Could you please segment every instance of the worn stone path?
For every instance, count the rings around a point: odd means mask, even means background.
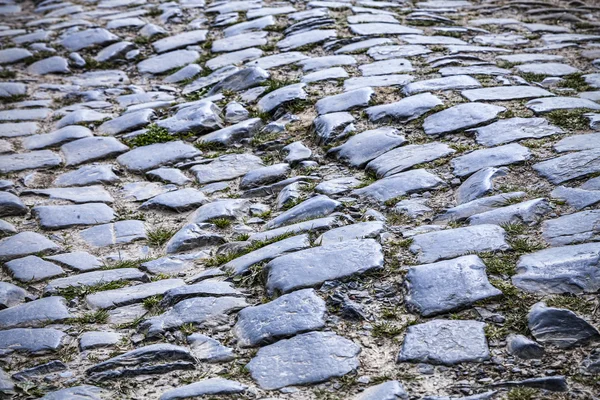
[[[207,398],[316,400],[597,399],[600,395],[600,4],[591,0],[289,0],[0,0],[0,399],[161,399]]]

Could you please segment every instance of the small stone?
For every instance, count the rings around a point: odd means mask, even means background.
[[[545,352],[543,347],[534,341],[522,335],[514,334],[510,334],[507,338],[507,350],[509,354],[513,355],[522,359],[541,359]]]
[[[213,395],[227,395],[241,393],[245,392],[248,388],[247,386],[237,382],[221,378],[210,378],[212,379],[207,379],[164,392],[160,397],[160,400],[175,400],[189,398],[201,397]]]
[[[61,297],[47,297],[41,299],[19,305],[6,309],[0,311],[0,329],[10,329],[15,328],[30,327],[34,328],[43,326],[49,323],[60,323],[72,317],[67,308],[65,299]]]
[[[451,162],[453,173],[457,176],[462,177],[467,176],[484,168],[491,167],[496,167],[523,162],[530,159],[532,155],[528,148],[518,144],[514,143],[488,149],[476,150],[461,156],[455,157]]]
[[[542,301],[533,305],[528,315],[528,326],[535,339],[543,344],[550,344],[565,349],[584,345],[593,340],[596,341],[600,338],[600,334],[597,329],[571,311],[564,309],[548,307]]]

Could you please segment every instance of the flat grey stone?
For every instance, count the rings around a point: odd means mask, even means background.
[[[403,26],[398,24],[378,23],[365,23],[361,24],[353,24],[349,25],[350,30],[354,33],[358,35],[370,36],[371,35],[380,35],[393,34],[397,35],[414,34],[421,34],[424,32],[419,29]]]
[[[36,189],[24,191],[22,193],[23,195],[32,194],[43,196],[47,196],[51,199],[67,200],[76,203],[83,203],[94,202],[111,203],[114,201],[111,195],[102,186],[98,185],[97,186],[62,188]]]
[[[216,340],[199,333],[195,333],[187,337],[187,341],[191,348],[193,355],[200,361],[211,363],[216,363],[227,362],[236,358],[232,349],[223,345]]]
[[[354,400],[391,400],[406,399],[408,398],[408,394],[400,382],[395,380],[391,380],[377,385],[372,386],[366,389],[358,395],[352,398]]]
[[[196,176],[197,181],[201,184],[230,180],[237,178],[244,175],[250,171],[264,166],[262,160],[258,157],[251,154],[229,154],[221,156],[207,164],[194,166],[190,169]]]
[[[163,79],[165,83],[178,83],[193,78],[199,74],[204,70],[199,65],[195,64],[189,64],[184,67]]]
[[[118,177],[113,171],[112,167],[109,165],[86,165],[76,170],[58,175],[54,181],[55,186],[61,187],[84,186],[98,184],[111,184],[120,181]]]
[[[105,70],[103,71],[97,71],[87,72],[72,78],[72,82],[74,85],[78,85],[86,87],[108,87],[121,85],[125,85],[129,83],[129,78],[125,72],[118,70]]]
[[[85,299],[89,307],[93,309],[108,309],[142,302],[145,298],[164,294],[167,290],[186,284],[180,279],[164,279],[158,281],[131,286],[113,290],[103,291],[87,295]]]
[[[60,323],[72,317],[67,308],[65,299],[61,297],[47,297],[41,299],[19,305],[6,309],[0,311],[0,329],[25,328],[32,328],[41,327],[49,323]]]
[[[287,163],[279,163],[252,170],[243,176],[240,183],[240,188],[243,189],[255,188],[261,186],[279,181],[286,178],[291,169]]]
[[[100,225],[85,229],[80,232],[81,238],[89,245],[93,247],[102,247],[119,244],[129,243],[138,240],[147,239],[144,223],[138,220],[125,220],[109,224]]]
[[[600,339],[600,334],[597,329],[571,311],[566,309],[547,307],[544,302],[540,302],[533,305],[528,315],[528,326],[532,334],[537,341],[543,344],[549,344],[563,349],[582,346],[591,341],[596,341]]]
[[[165,193],[157,196],[143,203],[140,207],[140,209],[165,209],[178,212],[181,212],[194,209],[208,202],[208,198],[201,192],[192,188],[186,188],[179,190]]]
[[[116,42],[119,38],[110,32],[102,28],[94,28],[76,32],[65,36],[59,43],[61,45],[69,51],[78,51],[89,47],[98,45],[101,46]]]
[[[58,56],[54,56],[36,62],[32,64],[27,68],[27,72],[36,75],[59,74],[63,74],[71,72],[68,66],[68,62],[65,58]]]
[[[429,93],[425,93],[407,97],[397,102],[393,103],[370,107],[365,110],[371,122],[376,122],[389,119],[393,120],[408,121],[419,117],[435,107],[443,104],[439,98]]]
[[[58,265],[44,260],[38,257],[32,255],[12,260],[6,263],[5,266],[13,278],[21,282],[36,282],[63,275],[66,273]]]
[[[198,297],[187,299],[180,302],[163,314],[149,318],[140,324],[140,329],[150,337],[161,334],[169,330],[176,329],[185,324],[192,324],[198,326],[212,322],[217,319],[239,310],[247,306],[245,299],[237,297]]]
[[[297,84],[289,85],[273,91],[267,94],[258,101],[257,107],[260,112],[270,112],[285,103],[295,100],[304,100],[307,98],[307,94],[303,89],[305,85],[304,83],[299,83]]]
[[[188,262],[169,257],[162,257],[157,259],[142,263],[140,267],[143,270],[155,275],[164,274],[173,275],[184,270],[191,265]]]
[[[107,283],[123,281],[133,281],[148,282],[149,278],[142,272],[135,268],[118,268],[120,269],[105,270],[82,273],[63,278],[55,279],[49,282],[44,289],[44,293],[52,295],[60,293],[60,291],[70,287],[79,287],[94,286],[103,283]],[[18,261],[17,259],[10,262]]]
[[[381,128],[365,131],[353,136],[342,145],[329,150],[327,154],[332,154],[338,159],[345,162],[354,167],[363,167],[370,161],[393,149],[406,143],[406,139],[401,135],[399,131],[391,127],[383,127]]]
[[[361,185],[361,181],[353,177],[341,177],[321,182],[314,188],[315,192],[329,196],[333,195],[342,194],[348,192],[352,189],[357,187]]]
[[[595,110],[600,110],[600,105],[590,100],[581,98],[571,97],[550,97],[546,98],[543,98],[531,100],[525,106],[538,114],[548,113],[555,110],[574,109],[581,108]]]
[[[204,205],[198,208],[194,214],[189,219],[194,223],[210,222],[212,220],[221,218],[233,220],[247,215],[250,207],[250,201],[243,199],[220,199]]]
[[[291,51],[291,52],[280,53],[267,56],[248,62],[246,65],[251,66],[256,66],[267,70],[285,65],[296,63],[309,57],[300,52]]]
[[[366,87],[336,95],[322,98],[316,102],[315,106],[319,115],[335,112],[344,111],[366,106],[369,104],[371,97],[374,93],[373,89]]]
[[[191,398],[201,397],[213,395],[226,395],[242,393],[246,391],[248,387],[240,383],[234,381],[221,378],[210,378],[197,382],[170,390],[165,392],[160,396],[160,400],[171,400]]]
[[[0,192],[0,217],[13,216],[23,215],[27,213],[28,209],[19,198],[15,195],[11,193],[7,192]]]
[[[112,44],[99,51],[94,59],[99,62],[108,62],[116,60],[124,57],[126,53],[136,48],[133,43],[125,41],[116,43]]]
[[[515,67],[520,72],[524,73],[528,73],[558,77],[572,74],[581,72],[580,70],[571,66],[567,64],[558,63],[552,62],[547,62],[543,63],[534,63],[522,64]]]
[[[102,123],[105,119],[109,119],[113,117],[113,115],[99,112],[94,110],[86,109],[78,109],[80,110],[75,110],[69,113],[57,122],[56,127],[59,129],[67,126],[74,125]]]
[[[79,272],[85,272],[100,269],[104,264],[96,257],[86,252],[80,251],[75,251],[73,252],[60,254],[52,256],[44,257],[47,259],[54,261],[71,269],[75,270]]]
[[[52,114],[52,110],[45,108],[36,108],[34,109],[9,109],[0,111],[0,121],[40,121],[44,120]]]
[[[227,28],[223,29],[223,33],[225,37],[228,37],[245,33],[253,31],[259,31],[270,26],[276,25],[277,20],[272,16],[264,16],[264,17],[251,20],[247,20],[247,21],[228,26]]]
[[[441,68],[438,72],[444,77],[456,75],[482,75],[499,76],[508,75],[512,72],[507,69],[500,68],[493,66],[479,66],[475,66],[457,67],[447,67]],[[480,49],[488,51],[494,48],[484,47]],[[458,46],[446,46],[450,49],[453,47],[460,47]],[[472,47],[467,50],[474,50]],[[502,51],[508,51],[503,49],[499,49]]]
[[[14,96],[21,96],[26,95],[27,91],[27,87],[24,83],[10,82],[0,82],[0,98],[10,98]]]
[[[483,362],[490,358],[489,350],[484,332],[485,323],[468,320],[434,320],[425,323],[409,326],[400,352],[398,356],[398,362],[420,362],[432,364],[453,365],[466,362]]]
[[[432,52],[428,48],[422,45],[391,45],[389,46],[377,46],[369,48],[367,54],[375,60],[383,60],[392,58],[405,57],[409,57],[427,54]]]
[[[23,303],[27,300],[32,300],[35,298],[30,293],[16,285],[6,282],[0,282],[0,309],[9,308]]]
[[[212,132],[199,138],[198,143],[213,143],[226,146],[243,141],[245,139],[253,138],[263,125],[261,118],[250,118],[230,126]]]
[[[411,95],[424,92],[451,90],[458,90],[480,88],[481,84],[473,77],[466,75],[456,75],[447,77],[425,80],[409,83],[405,86],[404,86],[402,90],[405,95]]]
[[[174,168],[160,167],[160,168],[146,172],[146,176],[155,180],[164,181],[162,182],[178,185],[183,185],[191,181],[180,169]]]
[[[232,286],[232,283],[207,279],[193,284],[181,286],[166,291],[160,303],[161,306],[166,307],[172,306],[183,300],[198,297],[243,297],[243,294]]]
[[[0,240],[0,261],[7,261],[29,255],[34,254],[47,254],[59,250],[60,246],[38,233],[26,231],[4,239]]]
[[[328,56],[309,58],[301,61],[296,64],[301,65],[304,72],[308,72],[320,70],[336,66],[343,66],[356,65],[357,61],[353,56],[345,55],[337,55],[339,56],[331,55],[333,56]]]
[[[98,132],[105,135],[115,135],[127,132],[144,127],[150,123],[155,114],[154,110],[150,109],[144,109],[137,111],[123,114],[123,115],[114,119],[107,121],[100,125],[97,129]]]
[[[544,349],[541,345],[523,335],[511,334],[507,338],[507,350],[509,354],[516,356],[523,359],[541,359],[544,354]]]
[[[50,147],[58,146],[70,141],[93,136],[91,130],[83,126],[73,125],[71,126],[67,126],[47,134],[34,135],[26,137],[22,141],[23,146],[28,150],[38,150]]]
[[[100,331],[93,331],[91,332],[84,332],[81,336],[79,340],[79,346],[82,351],[92,349],[107,347],[111,347],[115,345],[122,339],[122,335],[118,333],[114,332]]]
[[[354,190],[351,194],[361,197],[366,197],[379,202],[384,202],[393,198],[409,194],[421,192],[437,188],[444,185],[444,182],[437,176],[428,172],[423,169],[417,169],[400,173],[381,179],[366,187]]]
[[[500,227],[496,225],[478,225],[468,227],[445,230],[434,232],[426,233],[414,236],[410,250],[413,254],[417,254],[419,262],[431,263],[440,260],[452,258],[471,252],[480,252],[499,251],[506,250],[510,248],[505,238],[505,231]]]
[[[192,354],[186,348],[170,344],[159,343],[146,346],[132,350],[95,365],[87,369],[86,373],[92,381],[99,381],[121,377],[129,377],[139,375],[167,373],[174,370],[189,369],[193,369],[196,362]]]
[[[202,153],[194,147],[181,141],[171,141],[173,142],[158,143],[136,148],[126,153],[121,155],[117,158],[117,162],[122,165],[130,171],[139,172],[150,170],[166,164],[170,164],[198,156]]]
[[[151,57],[144,60],[137,64],[138,71],[141,73],[152,74],[156,75],[161,74],[173,69],[181,67],[194,62],[199,58],[199,52],[192,50],[177,50]]]
[[[193,30],[184,32],[158,40],[152,43],[152,46],[157,53],[162,53],[186,47],[195,44],[203,42],[206,40],[207,30]]]
[[[477,214],[468,218],[469,225],[492,224],[500,225],[507,224],[524,224],[530,226],[535,224],[542,220],[544,216],[551,212],[551,208],[548,201],[543,198],[539,198],[520,203],[514,204]]]
[[[330,141],[340,139],[354,130],[354,126],[352,122],[356,119],[348,112],[338,112],[329,114],[321,115],[314,119],[313,123],[315,132],[317,136],[318,144],[323,145],[329,143]]]
[[[219,82],[225,78],[239,71],[239,68],[232,65],[228,65],[219,69],[208,75],[197,79],[188,85],[183,88],[182,94],[186,95],[203,89]]]
[[[564,245],[589,241],[599,241],[598,231],[599,233],[600,210],[590,210],[562,216],[554,219],[545,221],[542,225],[542,235],[547,242],[554,246]]]
[[[60,349],[65,341],[66,334],[56,329],[42,328],[18,328],[0,331],[0,353],[4,356],[14,352],[35,355],[52,352]]]
[[[340,377],[358,368],[359,362],[357,357],[361,350],[360,346],[331,332],[313,332],[304,334],[261,348],[253,359],[246,365],[251,375],[261,388],[268,390],[281,388],[287,386],[322,382],[334,377]],[[275,364],[273,362],[274,358],[282,361]]]
[[[534,53],[530,54],[526,53],[524,54],[516,54],[497,56],[496,59],[514,64],[520,64],[538,62],[550,62],[563,61],[564,57],[559,55],[547,54],[536,54]]]
[[[235,101],[231,101],[233,102],[228,103],[225,110],[225,120],[230,123],[238,123],[244,121],[249,118],[249,112],[239,103]]]
[[[33,135],[39,131],[39,124],[34,122],[19,122],[17,123],[4,123],[0,124],[0,137],[15,137]]]
[[[305,75],[301,78],[301,82],[305,83],[309,83],[322,81],[329,80],[338,80],[350,77],[343,67],[334,67],[330,68],[316,71]]]
[[[597,267],[600,256],[600,243],[587,243],[578,245],[554,247],[521,256],[517,264],[517,273],[512,279],[514,286],[529,292],[545,294],[554,294],[571,293],[576,294],[597,292],[600,287],[600,274]]]
[[[326,310],[325,302],[315,294],[314,289],[303,289],[282,296],[268,303],[252,307],[247,307],[239,312],[237,322],[234,328],[234,333],[238,340],[239,345],[243,347],[251,347],[271,343],[279,339],[292,336],[309,331],[321,329],[325,324],[324,317]]]
[[[480,300],[500,295],[503,293],[489,283],[486,274],[486,266],[477,255],[469,255],[450,260],[433,263],[408,268],[406,279],[408,290],[408,294],[405,300],[408,307],[426,317],[467,307]]]
[[[334,53],[338,54],[359,52],[368,49],[383,45],[392,43],[391,39],[385,38],[376,38],[374,39],[369,39],[356,42],[348,44],[334,51]]]
[[[506,107],[497,106],[489,104],[475,103],[460,104],[434,114],[429,116],[424,120],[423,129],[427,135],[441,135],[452,132],[462,130],[482,124],[491,121],[496,118],[499,113],[505,111]]]
[[[129,148],[114,137],[89,137],[67,143],[61,146],[61,150],[65,158],[65,164],[68,166],[77,165],[88,162],[113,157],[127,151]]]
[[[341,206],[340,202],[331,199],[324,195],[318,195],[307,200],[286,211],[270,221],[265,226],[266,229],[272,229],[310,219],[320,218],[328,215],[332,213]]]
[[[289,144],[282,148],[282,152],[286,154],[284,161],[292,166],[294,166],[300,162],[306,160],[310,159],[312,155],[312,150],[304,145],[302,142],[294,142]]]
[[[414,70],[409,60],[401,58],[395,58],[386,60],[378,61],[368,64],[362,64],[359,68],[363,76],[385,75],[392,74],[410,72]]]
[[[156,196],[170,191],[174,189],[174,187],[154,182],[139,181],[130,183],[124,185],[122,191],[124,199],[130,199],[136,201],[144,201]]]
[[[173,116],[156,122],[157,126],[167,129],[170,134],[176,133],[201,132],[214,130],[223,126],[223,122],[221,118],[221,111],[216,105],[209,101],[200,101],[191,105],[180,108],[178,112]]]
[[[403,86],[413,81],[413,76],[404,74],[392,74],[388,75],[380,75],[361,77],[354,77],[344,80],[344,90],[347,91],[354,90],[366,87],[386,87]]]
[[[582,209],[600,202],[600,191],[596,190],[587,190],[579,188],[571,188],[563,186],[558,186],[550,194],[552,198],[564,201],[570,206],[577,210],[581,210]]]
[[[592,133],[590,134],[575,135],[569,136],[564,138],[559,141],[553,146],[555,151],[560,153],[564,152],[573,151],[586,150],[600,148],[600,133]]]
[[[301,235],[281,240],[234,259],[223,265],[222,268],[237,274],[235,275],[244,274],[252,266],[262,262],[269,261],[286,253],[292,252],[305,249],[311,246],[308,235]]]
[[[99,203],[87,203],[89,204],[57,206],[37,206],[32,209],[32,213],[36,216],[39,221],[40,225],[43,229],[61,229],[76,226],[80,226],[95,225],[110,222],[114,217],[113,209],[105,204]]]
[[[24,153],[16,154],[0,155],[0,173],[5,173],[16,172],[31,169],[45,168],[58,166],[63,162],[59,155],[49,150],[41,150],[39,151],[35,151]]]
[[[409,145],[395,148],[369,162],[366,167],[367,171],[374,172],[378,178],[388,177],[407,170],[417,165],[429,162],[453,154],[455,151],[445,144],[436,142],[420,145]]]
[[[32,53],[26,49],[22,48],[7,48],[0,50],[0,64],[10,64],[18,62],[28,58],[32,56]]]
[[[379,221],[370,221],[368,222],[361,222],[337,228],[332,229],[324,233],[316,239],[315,243],[323,245],[338,243],[350,240],[370,238],[376,238],[386,230],[383,223]]]
[[[296,49],[304,46],[322,42],[328,39],[337,37],[336,30],[325,30],[313,29],[309,31],[288,35],[277,43],[277,47],[282,51],[287,51]]]
[[[341,214],[334,214],[332,216],[305,221],[275,229],[268,230],[263,232],[258,232],[250,235],[249,241],[263,241],[275,238],[285,234],[299,234],[307,232],[318,232],[327,230],[341,225],[340,220]]]
[[[263,55],[263,51],[257,48],[249,48],[229,53],[226,53],[210,59],[206,62],[205,67],[206,67],[214,71],[223,67],[231,65],[235,65],[249,61],[255,60]]]
[[[249,32],[220,39],[214,41],[211,49],[213,53],[228,52],[254,47],[262,46],[267,44],[267,32],[259,31],[257,32]]]
[[[42,399],[47,400],[75,400],[79,399],[94,400],[102,400],[107,397],[110,397],[110,393],[104,389],[99,387],[88,385],[81,385],[77,386],[63,389],[46,394]]]
[[[476,150],[461,156],[456,157],[450,162],[453,169],[453,173],[457,176],[462,177],[467,176],[483,168],[490,167],[496,167],[515,164],[526,161],[532,157],[531,153],[527,147],[514,143],[487,149]]]
[[[478,143],[489,147],[512,142],[524,139],[537,139],[557,134],[561,134],[565,132],[560,128],[550,124],[545,118],[512,118],[500,120],[489,125],[473,129],[476,134],[476,139]]]
[[[362,240],[353,240],[312,248],[281,256],[269,262],[265,268],[268,272],[266,288],[269,294],[282,293],[288,293],[297,289],[316,286],[328,280],[341,279],[357,274],[361,274],[369,270],[383,268],[383,255],[381,246],[374,239],[364,239]],[[314,269],[314,265],[319,265],[318,269]]]
[[[490,87],[466,90],[461,91],[461,95],[471,101],[500,101],[535,98],[550,96],[554,95],[544,89],[532,86],[499,86],[497,87]]]
[[[554,184],[559,184],[564,182],[600,172],[600,148],[586,150],[561,156],[544,161],[533,165],[533,168],[542,176]]]
[[[456,197],[457,205],[459,205],[473,201],[486,195],[493,191],[493,179],[500,177],[505,176],[509,169],[505,167],[496,168],[494,167],[488,167],[479,170],[463,182],[456,191]]]
[[[269,79],[270,75],[267,71],[259,67],[246,67],[226,77],[214,86],[208,94],[215,94],[227,90],[235,92],[240,92],[250,88],[256,86]]]
[[[190,223],[183,226],[180,230],[176,232],[166,245],[166,250],[167,254],[171,254],[188,250],[197,249],[219,245],[225,243],[226,239],[221,234],[206,230],[211,225],[203,224]]]

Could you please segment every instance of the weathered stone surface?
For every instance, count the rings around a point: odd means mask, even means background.
[[[404,26],[397,24],[375,23],[366,23],[364,24],[358,24],[350,25],[350,30],[354,33],[358,35],[372,35],[393,34],[397,34],[401,35],[406,34],[420,34],[423,32],[421,30]]]
[[[33,254],[47,254],[59,250],[60,246],[46,238],[46,237],[35,232],[26,231],[4,239],[0,240],[0,261],[6,261]]]
[[[99,284],[122,281],[136,281],[147,282],[149,279],[144,273],[135,268],[121,268],[117,269],[89,272],[71,276],[64,278],[55,279],[49,282],[44,289],[44,293],[52,295],[58,293],[62,290],[71,287],[77,287],[94,286]]]
[[[194,62],[199,58],[199,52],[192,50],[177,50],[166,53],[142,60],[137,66],[139,73],[155,74],[153,75],[165,73],[170,70],[181,67]]]
[[[40,281],[59,276],[64,275],[65,272],[57,265],[35,256],[28,256],[26,257],[12,260],[6,263],[5,266],[13,278],[21,282],[33,282]]]
[[[232,260],[223,265],[222,269],[233,272],[234,274],[238,275],[246,273],[250,267],[259,263],[269,261],[282,255],[288,253],[309,248],[311,243],[308,235],[304,234],[284,239],[260,248],[247,254],[243,255]]]
[[[139,327],[149,336],[161,334],[168,330],[176,329],[185,324],[192,324],[196,326],[201,326],[247,306],[246,300],[238,297],[196,297],[179,302],[172,308],[163,314],[158,316],[149,318],[142,323]]]
[[[160,303],[162,306],[166,307],[171,306],[185,299],[197,297],[222,297],[227,296],[240,297],[244,296],[241,292],[234,288],[231,283],[207,279],[194,284],[181,286],[168,290],[164,295]]]
[[[559,184],[571,180],[587,176],[588,175],[600,172],[600,148],[598,148],[565,155],[541,162],[533,165],[533,168],[541,175],[552,183]]]
[[[122,339],[122,335],[115,332],[99,331],[93,332],[86,332],[82,334],[79,340],[79,346],[81,350],[86,350],[99,348],[106,347],[110,347],[115,345]]]
[[[41,150],[25,153],[4,155],[0,155],[0,173],[5,173],[16,172],[30,169],[34,169],[59,166],[62,162],[62,160],[59,155],[49,150]]]
[[[374,239],[365,239],[361,240],[352,240],[299,251],[281,256],[269,262],[265,268],[268,272],[266,288],[271,295],[276,292],[287,293],[300,288],[316,286],[327,280],[340,279],[356,274],[360,274],[372,269],[383,268],[383,255],[381,246]]]
[[[89,137],[67,143],[62,146],[61,150],[65,158],[65,163],[67,166],[78,165],[87,162],[113,157],[122,153],[126,152],[129,148],[125,145],[115,138],[109,137]]]
[[[348,91],[341,94],[322,98],[323,99],[318,100],[315,106],[319,115],[324,114],[342,111],[347,111],[355,108],[367,106],[374,92],[372,88],[362,88],[351,91]]]
[[[545,240],[553,246],[557,246],[583,242],[588,241],[596,241],[600,240],[599,232],[600,210],[590,210],[576,213],[545,221],[542,226],[542,234]]]
[[[91,130],[82,126],[70,125],[47,134],[34,135],[24,138],[22,142],[24,147],[29,150],[37,150],[60,145],[67,142],[92,136]]]
[[[203,100],[199,102],[195,102],[190,105],[180,108],[174,116],[161,120],[157,121],[157,125],[167,129],[169,133],[174,134],[181,133],[210,131],[222,127],[223,123],[220,110],[213,102]]]
[[[4,355],[8,355],[14,352],[19,353],[24,353],[34,355],[42,354],[55,351],[61,348],[65,341],[66,334],[56,329],[42,328],[16,328],[0,331],[0,354]]]
[[[30,65],[27,69],[28,72],[35,75],[58,74],[62,74],[69,73],[68,62],[65,58],[58,56],[54,56],[36,62]]]
[[[201,154],[197,149],[181,141],[175,141],[171,142],[152,144],[147,146],[139,147],[119,156],[116,161],[131,171],[140,172],[145,171],[167,164],[173,163],[198,156]]]
[[[78,399],[101,400],[111,397],[111,394],[106,390],[99,387],[88,385],[82,385],[63,389],[46,394],[42,399],[47,400],[74,400]]]
[[[327,154],[332,154],[337,158],[355,167],[363,167],[370,161],[393,149],[406,143],[406,139],[402,136],[398,130],[390,127],[384,127],[376,129],[365,131],[353,136],[342,145],[329,150]]]
[[[154,110],[150,109],[143,109],[138,111],[127,113],[121,116],[105,122],[96,129],[101,133],[107,135],[114,135],[131,131],[148,125],[155,114]]]
[[[95,247],[104,247],[119,244],[129,243],[137,240],[146,239],[146,231],[143,222],[138,220],[125,220],[123,221],[118,221],[114,223],[95,226],[81,231],[80,234],[81,238],[89,245]]]
[[[453,173],[457,176],[462,177],[467,176],[484,168],[491,167],[498,167],[523,162],[531,158],[531,153],[527,147],[515,143],[487,149],[476,150],[461,156],[455,157],[451,162]]]
[[[355,119],[350,113],[344,112],[339,112],[337,113],[333,113],[322,115],[316,118],[313,123],[319,144],[326,144],[333,140],[341,139],[354,130],[354,126],[352,123]]]
[[[600,334],[597,329],[571,311],[566,309],[547,307],[545,303],[541,302],[535,304],[531,309],[528,315],[528,326],[532,334],[539,343],[548,344],[561,348],[569,348],[584,345],[591,341],[596,341],[600,339]]]
[[[341,203],[324,195],[318,195],[307,200],[286,211],[270,221],[265,226],[266,229],[273,229],[299,222],[305,220],[318,218],[326,216],[332,213],[341,206]]]
[[[469,252],[481,252],[502,250],[506,250],[510,248],[505,239],[505,231],[500,227],[496,225],[478,225],[476,226],[452,229],[435,232],[426,233],[414,236],[410,251],[418,255],[419,262],[434,262],[438,260],[451,258],[463,255]]]
[[[199,183],[204,184],[234,179],[244,175],[249,171],[265,166],[259,157],[249,154],[230,154],[221,156],[207,164],[194,166],[190,169],[195,175]]]
[[[460,104],[439,112],[428,117],[424,120],[423,127],[426,134],[436,136],[473,127],[495,119],[499,113],[505,111],[506,107],[480,103],[470,104]]]
[[[240,311],[237,323],[234,328],[234,333],[238,339],[238,343],[243,347],[248,347],[267,344],[279,339],[322,328],[325,324],[324,317],[326,310],[325,302],[315,294],[313,289],[304,289],[282,296],[271,302],[253,307],[248,307]]]
[[[167,391],[160,396],[160,400],[172,400],[190,398],[201,397],[213,395],[228,395],[246,392],[247,386],[237,382],[221,378],[211,378],[187,385],[183,386]]]
[[[577,210],[581,210],[582,209],[600,202],[600,191],[596,190],[588,190],[577,188],[571,188],[563,186],[558,186],[550,194],[552,198],[564,201],[570,206]]]
[[[500,225],[507,224],[518,224],[533,225],[542,220],[545,215],[551,212],[551,208],[548,201],[543,198],[539,198],[499,208],[474,215],[468,218],[469,225],[492,224]]]
[[[154,282],[141,284],[122,288],[99,292],[87,295],[86,298],[87,305],[94,309],[109,309],[141,302],[146,298],[156,295],[163,295],[167,290],[186,284],[180,279],[165,279]]]
[[[423,316],[429,316],[447,312],[469,306],[477,301],[503,294],[489,283],[486,274],[486,266],[478,256],[471,255],[431,264],[420,265],[409,268],[406,277],[408,289],[408,294],[405,300],[408,306]]]
[[[402,90],[404,94],[409,95],[425,92],[444,90],[456,90],[476,88],[481,87],[481,84],[473,77],[466,75],[456,75],[447,77],[424,80],[407,84]]]
[[[60,229],[77,226],[95,225],[110,222],[114,217],[113,209],[105,204],[99,203],[87,203],[89,204],[58,206],[35,206],[32,211],[39,221],[41,227],[45,229]]]
[[[187,337],[187,341],[190,345],[193,355],[200,361],[211,363],[218,363],[230,361],[235,358],[234,352],[231,348],[224,346],[216,340],[199,333],[195,333]]]
[[[368,388],[357,396],[353,397],[353,400],[393,400],[404,399],[408,398],[408,393],[404,389],[402,385],[399,381],[388,381]]]
[[[33,295],[18,286],[12,284],[7,282],[0,282],[0,309],[9,308],[23,303],[27,300],[31,300],[34,298]]]
[[[0,192],[0,217],[12,216],[16,216],[26,214],[28,210],[21,200],[15,195],[11,193],[5,192]]]
[[[433,189],[443,186],[444,182],[440,178],[435,175],[430,173],[423,169],[418,169],[396,174],[379,180],[372,184],[363,188],[356,189],[351,193],[360,197],[366,197],[375,201],[384,202],[390,199],[401,196]]]
[[[261,112],[271,112],[281,105],[294,100],[303,100],[307,98],[307,94],[303,89],[305,85],[304,83],[299,83],[297,84],[289,85],[273,91],[265,95],[257,104],[258,110]]]
[[[356,369],[359,365],[357,356],[360,352],[360,347],[349,340],[329,332],[312,332],[293,337],[262,348],[258,352],[256,356],[246,365],[252,377],[262,389],[276,389],[292,385],[306,384],[322,382],[334,377],[340,377]],[[273,359],[278,359],[282,361],[273,365]]]
[[[117,36],[106,30],[101,28],[94,28],[73,33],[64,37],[59,43],[69,51],[78,51],[82,49],[97,45],[104,45],[109,44],[118,40]]]
[[[538,114],[542,114],[550,112],[554,110],[574,109],[581,108],[595,110],[600,110],[600,105],[588,99],[569,97],[550,97],[531,100],[525,106]]]
[[[0,311],[0,329],[22,328],[29,327],[34,328],[43,326],[49,323],[59,323],[71,317],[66,305],[65,299],[61,297],[47,297],[42,299],[19,305],[6,309]]]
[[[381,105],[370,107],[365,110],[368,116],[370,121],[374,122],[391,119],[392,120],[409,121],[419,117],[435,107],[443,104],[439,98],[429,93],[425,93],[405,98],[395,103]]]
[[[465,320],[434,320],[422,324],[414,325],[408,327],[402,348],[398,356],[398,362],[421,362],[435,364],[452,365],[465,362],[481,362],[489,359],[490,355],[484,331],[485,324],[481,322]]]
[[[417,165],[429,162],[452,154],[456,152],[447,145],[442,143],[435,142],[422,145],[410,145],[399,147],[389,151],[373,160],[366,165],[366,170],[375,173],[378,178],[382,178],[394,175],[407,170]]]
[[[522,335],[512,334],[507,337],[507,350],[509,354],[516,356],[523,359],[541,359],[544,354],[544,348],[540,345],[534,341]]]
[[[460,93],[470,101],[499,101],[523,99],[536,98],[549,96],[553,96],[553,94],[541,88],[530,86],[497,86],[499,87],[494,87],[465,90]]]
[[[186,349],[182,347],[169,344],[153,344],[133,350],[117,356],[88,368],[86,372],[92,381],[99,381],[107,379],[112,379],[120,377],[128,377],[144,374],[158,374],[181,369],[193,369],[196,361],[191,353]]]
[[[152,46],[157,53],[162,53],[186,47],[193,44],[200,43],[206,40],[207,30],[194,30],[192,31],[182,32],[182,33],[164,38],[156,41],[152,43]]]
[[[520,118],[516,118],[504,119],[493,123],[489,125],[473,129],[476,134],[476,139],[478,143],[489,147],[512,142],[524,139],[537,139],[563,133],[563,129],[550,124],[545,118]]]
[[[505,176],[509,170],[505,167],[498,168],[492,167],[488,167],[480,170],[472,175],[462,183],[460,187],[456,191],[456,199],[458,205],[470,202],[484,196],[493,190],[493,180],[498,177]]]
[[[259,130],[263,124],[261,118],[251,118],[230,126],[226,127],[203,136],[199,140],[200,143],[211,143],[223,145],[230,145],[241,141],[248,138],[252,138]]]
[[[87,165],[81,167],[78,169],[73,171],[58,175],[54,181],[54,185],[60,187],[83,186],[98,184],[111,184],[119,181],[119,177],[114,173],[112,167],[108,165]]]
[[[289,35],[277,43],[277,47],[283,51],[287,51],[297,49],[303,46],[319,43],[324,41],[330,38],[334,38],[338,35],[335,30],[322,30],[314,29],[309,31],[297,33],[292,35]]]

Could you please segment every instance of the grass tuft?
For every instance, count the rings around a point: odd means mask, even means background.
[[[148,244],[154,247],[160,247],[169,241],[173,235],[177,232],[177,229],[172,229],[160,227],[147,232],[147,240]]]
[[[576,130],[585,130],[589,128],[589,119],[583,115],[591,111],[587,109],[572,109],[570,110],[556,110],[552,111],[545,115],[550,122],[555,125],[565,129]]]
[[[123,287],[127,286],[128,282],[123,280],[109,282],[88,286],[70,286],[66,288],[63,288],[57,291],[58,295],[63,297],[68,300],[71,300],[75,298],[81,298],[89,294],[110,290],[119,289]]]
[[[217,228],[221,229],[225,229],[231,226],[232,222],[230,219],[224,218],[215,218],[210,220],[207,222],[214,224]]]

